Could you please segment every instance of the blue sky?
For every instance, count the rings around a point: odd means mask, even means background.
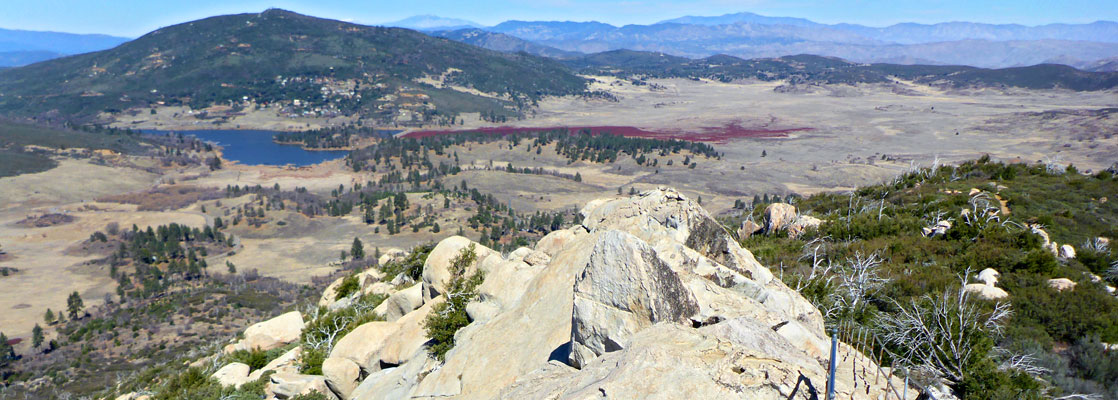
[[[964,21],[1034,25],[1057,22],[1084,23],[1099,20],[1118,20],[1118,0],[1018,0],[1014,1],[958,0],[800,0],[782,1],[760,0],[696,0],[692,1],[646,0],[597,1],[587,0],[490,0],[478,1],[456,0],[278,0],[265,1],[197,0],[0,0],[0,27],[5,28],[137,36],[159,27],[214,15],[258,11],[271,7],[283,8],[302,13],[369,24],[383,23],[421,14],[427,14],[466,19],[488,25],[511,19],[534,20],[596,20],[613,24],[645,24],[685,15],[715,15],[745,11],[771,16],[801,17],[824,23],[850,22],[873,26],[883,26],[900,22],[933,23],[951,21]]]

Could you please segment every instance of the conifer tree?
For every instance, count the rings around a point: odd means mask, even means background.
[[[83,301],[78,292],[74,290],[69,296],[67,302],[67,310],[69,315],[71,319],[77,319],[84,307]]]

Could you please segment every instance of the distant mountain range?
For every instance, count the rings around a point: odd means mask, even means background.
[[[64,55],[77,54],[107,49],[121,44],[131,39],[97,34],[77,34],[53,32],[0,29],[0,66],[20,66],[57,57]]]
[[[480,28],[482,25],[466,20],[454,18],[447,18],[431,15],[419,15],[392,22],[386,23],[380,25],[391,27],[397,27],[423,31],[436,30],[454,30],[472,28]]]
[[[467,28],[448,31],[430,31],[432,35],[492,50],[509,53],[523,52],[535,55],[553,58],[564,59],[582,56],[583,53],[562,50],[552,47],[539,44],[502,33],[495,33],[476,28]]]
[[[616,26],[601,22],[539,21],[508,21],[489,27],[468,20],[430,15],[421,15],[379,25],[411,29],[493,50],[511,53],[520,52],[555,58],[570,58],[584,54],[623,49],[658,52],[696,59],[721,54],[744,58],[771,58],[797,54],[812,54],[842,58],[856,62],[945,65],[965,65],[989,68],[999,68],[1056,63],[1094,71],[1118,71],[1118,22],[1100,21],[1084,24],[1053,24],[1034,26],[964,22],[949,22],[934,24],[902,23],[884,27],[872,27],[854,24],[824,24],[801,18],[764,16],[747,12],[715,16],[685,16],[648,25]],[[107,49],[123,43],[129,39],[102,35],[82,35],[48,32],[0,30],[0,66],[19,66],[60,56]]]
[[[858,62],[917,64],[964,65],[992,68],[1034,65],[1044,63],[1060,63],[1086,69],[1114,70],[1114,64],[1099,61],[1118,57],[1118,22],[1102,21],[1086,24],[1053,24],[1038,26],[952,22],[933,24],[902,23],[881,28],[852,24],[823,24],[800,18],[761,16],[750,12],[710,17],[689,16],[663,21],[655,24],[616,26],[600,22],[540,21],[508,21],[489,27],[475,27],[470,37],[460,37],[448,33],[472,22],[453,19],[439,24],[441,17],[421,16],[424,25],[412,24],[413,28],[499,51],[509,51],[511,40],[503,37],[490,44],[487,38],[475,30],[506,35],[527,41],[512,47],[519,51],[552,57],[565,52],[586,54],[621,49],[659,52],[692,58],[723,54],[744,58],[768,58],[796,54],[813,54],[838,57]]]
[[[222,106],[196,115],[201,119],[226,118],[249,107],[272,107],[284,115],[359,116],[387,125],[455,124],[460,113],[470,112],[498,122],[515,116],[544,96],[586,94],[587,81],[575,73],[724,80],[752,79],[785,81],[792,87],[802,84],[894,84],[898,79],[944,87],[1018,87],[1038,89],[1106,90],[1118,87],[1118,72],[1090,72],[1054,63],[997,70],[967,66],[901,65],[964,57],[976,64],[1002,64],[1041,57],[1035,53],[1056,54],[1069,65],[1091,54],[1107,54],[1082,65],[1086,70],[1107,71],[1118,67],[1112,48],[1118,43],[1075,41],[1060,39],[997,41],[975,39],[912,44],[891,44],[832,27],[810,28],[800,21],[768,26],[745,21],[724,26],[670,23],[616,27],[594,22],[508,22],[486,29],[470,28],[422,33],[414,30],[361,25],[272,9],[259,13],[218,16],[162,28],[110,49],[64,57],[15,68],[0,68],[0,114],[93,122],[105,113],[140,113],[161,105],[186,105],[197,111]],[[816,55],[838,50],[855,56],[851,59],[884,58],[890,63],[866,63]],[[719,54],[698,57],[712,46],[732,48],[748,57]],[[795,56],[762,57],[763,49],[797,50],[810,50]],[[612,45],[653,51],[613,49]],[[672,54],[682,48],[690,58]],[[25,57],[51,57],[51,52]],[[841,38],[844,42],[826,42],[827,38]]]
[[[912,44],[977,39],[995,41],[1012,41],[1050,39],[1079,41],[1118,42],[1118,22],[1100,21],[1087,24],[1052,24],[1036,26],[1027,26],[1016,24],[991,24],[967,22],[949,22],[933,24],[901,23],[881,28],[852,24],[823,24],[799,18],[761,16],[753,13],[744,12],[711,17],[688,16],[664,21],[659,23],[669,23],[710,26],[740,24],[785,25],[809,28],[826,28],[854,33],[867,38],[884,42],[903,44]]]

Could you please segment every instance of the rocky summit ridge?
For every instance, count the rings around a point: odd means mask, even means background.
[[[460,236],[450,237],[438,243],[427,257],[420,280],[410,286],[404,277],[383,276],[374,270],[361,274],[361,292],[381,292],[389,297],[377,308],[386,320],[365,323],[340,338],[324,362],[321,376],[298,374],[288,355],[264,368],[275,368],[266,391],[276,399],[316,390],[334,399],[462,398],[467,399],[702,398],[808,399],[825,396],[830,344],[821,314],[810,302],[780,281],[698,204],[671,188],[658,188],[629,197],[591,201],[581,210],[582,224],[544,236],[533,249],[521,248],[505,256]],[[485,274],[476,298],[465,307],[471,322],[456,332],[453,346],[440,362],[428,352],[424,322],[438,303],[445,301],[452,259],[471,245],[478,257],[465,269]],[[886,383],[868,372],[869,379],[855,370],[876,371],[878,366],[852,348],[842,343],[835,388],[839,398],[874,399],[885,397]],[[223,385],[247,382],[247,369],[236,366],[220,370]],[[271,343],[258,335],[289,330],[255,324],[252,342]],[[892,386],[900,391],[901,383],[894,377]],[[239,341],[230,348],[242,348],[247,344]],[[278,317],[295,324],[291,315]]]

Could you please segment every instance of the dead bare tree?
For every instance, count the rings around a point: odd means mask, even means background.
[[[882,277],[878,273],[883,260],[875,253],[865,256],[857,251],[854,257],[846,259],[837,269],[837,276],[840,282],[836,291],[835,303],[837,307],[845,309],[857,309],[866,298],[876,292],[890,280]]]
[[[1046,157],[1044,162],[1047,172],[1051,174],[1061,174],[1065,171],[1066,167],[1060,165],[1059,154],[1050,157]]]
[[[1085,241],[1083,245],[1081,246],[1083,250],[1098,253],[1108,253],[1110,250],[1108,242],[1103,241],[1099,238],[1095,238],[1090,240]]]
[[[310,332],[312,334],[305,334],[305,340],[304,344],[313,350],[321,350],[326,353],[330,352],[339,334],[345,331],[348,326],[356,319],[350,315],[334,315],[330,320],[325,323],[320,324]]]
[[[800,291],[816,279],[825,279],[828,283],[835,278],[830,274],[832,267],[831,262],[826,262],[826,237],[813,239],[804,245],[804,254],[801,255],[800,260],[811,259],[811,270],[807,276],[801,276],[799,280],[795,283],[795,290]]]
[[[927,295],[906,305],[895,302],[899,313],[884,316],[881,321],[882,341],[904,350],[899,355],[905,362],[957,383],[964,379],[966,366],[976,357],[984,356],[975,352],[975,345],[987,335],[1000,335],[1003,324],[1011,314],[1008,303],[998,303],[989,314],[969,298],[969,293],[963,290],[971,274],[968,269],[960,278],[962,284],[958,291],[947,291],[938,296]]]
[[[1052,372],[1047,368],[1042,367],[1037,364],[1039,360],[1031,354],[1015,354],[1006,349],[999,347],[995,347],[993,351],[997,356],[1003,359],[998,368],[1002,370],[1018,370],[1033,376],[1038,376]]]
[[[1097,394],[1072,394],[1054,398],[1054,400],[1102,400],[1104,396]]]

